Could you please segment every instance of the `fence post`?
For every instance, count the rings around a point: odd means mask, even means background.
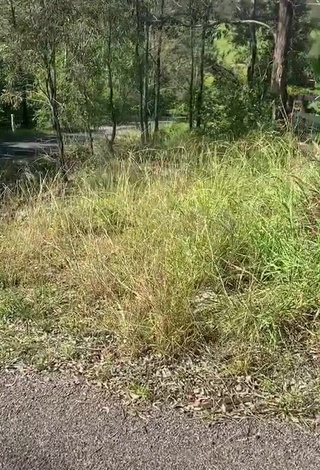
[[[14,114],[11,114],[11,128],[12,132],[15,132],[16,128],[14,120]]]

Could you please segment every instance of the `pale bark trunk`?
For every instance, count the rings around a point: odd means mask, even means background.
[[[23,71],[21,65],[19,67],[19,75],[22,79],[23,80],[22,89],[22,104],[21,102],[22,110],[22,125],[24,128],[28,128],[30,123],[29,116],[29,112],[27,98],[27,88]],[[13,29],[16,30],[17,28],[16,11],[15,6],[13,2],[13,0],[9,0],[10,7],[11,13],[11,18]]]
[[[143,67],[144,76],[143,85],[143,113],[145,132],[145,139],[148,143],[150,137],[149,126],[149,111],[148,107],[149,103],[149,60],[150,38],[150,26],[146,21],[144,26],[145,40],[145,49]]]
[[[254,84],[255,70],[257,58],[257,43],[256,24],[251,22],[250,27],[250,43],[251,55],[250,64],[248,68],[247,75],[247,79],[249,87],[252,88]],[[251,0],[251,10],[250,19],[254,21],[256,20],[256,0]]]
[[[139,119],[141,138],[142,143],[145,143],[145,131],[144,108],[144,75],[143,64],[144,62],[142,58],[141,50],[143,47],[143,35],[141,15],[141,9],[140,0],[135,0],[136,12],[136,40],[135,51],[138,76],[139,100]]]
[[[190,66],[190,75],[189,98],[189,127],[192,131],[194,122],[194,81],[195,69],[194,71],[195,63],[195,41],[194,22],[194,18],[192,6],[193,1],[190,0],[189,8],[190,14],[190,57],[191,61]]]
[[[27,88],[25,82],[22,86],[22,105],[21,103],[22,109],[22,126],[25,128],[29,128],[30,122],[29,115],[29,111],[27,97]]]
[[[203,104],[204,84],[204,80],[205,76],[204,71],[205,49],[206,43],[206,36],[207,26],[209,18],[209,6],[208,6],[204,19],[202,27],[201,44],[199,72],[200,78],[199,88],[197,96],[196,109],[196,127],[200,129],[202,122],[202,112]]]
[[[154,132],[159,133],[160,110],[161,90],[161,58],[162,52],[163,30],[163,23],[161,19],[161,23],[159,27],[158,44],[157,50],[156,65],[155,89],[155,125]],[[160,10],[161,18],[163,17],[164,11],[165,0],[161,0],[161,8]]]
[[[113,145],[116,137],[117,129],[117,119],[115,106],[114,99],[113,73],[112,64],[112,30],[111,19],[109,23],[108,46],[108,52],[107,67],[108,71],[109,89],[109,102],[112,124],[112,133],[109,142],[111,150],[113,149]]]
[[[65,154],[63,136],[60,122],[59,111],[59,107],[57,99],[57,92],[56,69],[56,57],[55,48],[53,45],[53,49],[50,55],[47,59],[45,64],[47,71],[47,82],[46,80],[48,98],[51,110],[52,117],[54,130],[55,130],[58,144],[59,153],[60,165],[62,171],[66,176],[66,169]]]

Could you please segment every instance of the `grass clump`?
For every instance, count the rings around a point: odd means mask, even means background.
[[[308,355],[319,346],[319,242],[318,238],[319,162],[306,156],[290,136],[282,138],[272,135],[256,135],[244,141],[226,144],[192,141],[185,147],[133,151],[127,159],[107,162],[102,170],[79,171],[68,194],[57,196],[53,188],[42,188],[42,194],[18,204],[13,216],[1,221],[0,264],[0,360],[4,366],[22,361],[44,367],[55,367],[59,361],[95,361],[107,347],[117,355],[140,355],[148,351],[168,356],[212,350],[217,358],[221,358],[232,373],[244,373],[253,368],[272,368],[280,351],[301,351]]]

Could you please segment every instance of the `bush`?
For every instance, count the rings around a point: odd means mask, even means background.
[[[224,81],[217,81],[206,85],[204,105],[204,133],[214,138],[237,138],[246,134],[254,130],[271,128],[271,103],[265,98],[263,88],[258,82],[254,89],[250,89],[246,86],[239,83],[231,83],[226,80]]]

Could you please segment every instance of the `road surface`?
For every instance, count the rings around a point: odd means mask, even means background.
[[[106,397],[103,392],[74,381],[56,378],[22,377],[4,372],[0,377],[0,470],[7,470],[166,470],[295,470],[318,470],[320,466],[320,440],[316,435],[287,424],[256,419],[227,422],[210,426],[195,418],[173,410],[154,410],[139,417],[129,414],[120,405]]]
[[[34,159],[47,154],[51,154],[57,152],[58,150],[57,140],[53,135],[36,133],[25,134],[18,132],[15,134],[8,134],[7,136],[0,138],[0,157],[1,161],[8,160],[12,161],[17,160],[25,160]],[[85,142],[87,138],[87,135],[83,133],[64,133],[65,143]],[[109,126],[103,126],[93,135],[97,138],[103,138],[104,135],[111,135],[113,129]],[[117,132],[118,135],[125,135],[137,128],[134,124],[119,126]]]

